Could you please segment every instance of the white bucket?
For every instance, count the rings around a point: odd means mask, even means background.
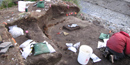
[[[44,1],[50,2],[52,0],[46,0]]]
[[[26,3],[27,2],[22,1],[18,1],[18,11],[23,12],[25,11]]]
[[[93,50],[90,46],[86,45],[81,45],[79,50],[78,59],[77,59],[80,64],[87,64],[93,52]]]

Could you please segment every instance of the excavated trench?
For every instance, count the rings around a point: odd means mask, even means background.
[[[10,50],[8,54],[13,54],[7,59],[11,59],[9,61],[4,64],[2,65],[44,65],[79,65],[79,64],[76,59],[77,59],[78,52],[77,50],[77,53],[73,53],[73,52],[68,50],[65,44],[66,43],[72,43],[81,42],[81,45],[88,45],[92,47],[93,48],[93,52],[100,58],[102,59],[102,61],[98,63],[94,63],[94,65],[121,65],[125,63],[125,65],[129,65],[129,58],[126,58],[121,61],[116,62],[115,64],[111,64],[107,59],[102,56],[102,54],[99,49],[95,48],[97,47],[97,42],[99,41],[98,36],[99,38],[100,33],[106,33],[110,32],[97,24],[100,24],[96,21],[94,21],[94,24],[90,23],[91,22],[81,20],[75,17],[72,17],[76,14],[73,14],[73,16],[69,16],[68,17],[65,15],[71,12],[79,12],[79,8],[75,6],[70,6],[68,10],[67,6],[52,5],[52,6],[45,14],[38,18],[36,18],[30,15],[30,16],[20,19],[12,23],[9,23],[6,27],[8,28],[9,26],[16,25],[21,28],[25,31],[28,30],[29,32],[28,37],[37,42],[42,42],[46,40],[49,43],[53,46],[56,51],[55,53],[47,54],[42,54],[35,56],[33,54],[26,59],[21,58],[23,60],[14,60],[14,63],[10,64],[13,61],[10,61],[11,60],[16,58],[20,58],[21,57],[21,55],[19,51],[17,51],[19,48],[20,43],[21,44],[29,38],[25,36],[27,35],[25,34],[20,36],[16,38],[15,39],[18,44],[17,47],[17,50],[13,49],[15,50],[8,49]],[[63,29],[59,29],[61,28],[65,25],[67,25],[71,23],[75,23],[82,27],[81,29],[73,31],[68,31]],[[66,36],[63,34],[56,34],[59,32],[66,32],[70,34]],[[89,65],[93,65],[93,63],[91,59],[88,64]],[[18,56],[14,56],[14,53],[19,53],[20,55]],[[21,61],[24,63],[22,64],[15,64],[18,63]],[[3,58],[2,61],[4,60]]]
[[[39,18],[37,18],[37,19],[31,16],[26,17],[28,18],[23,18],[18,20],[14,22],[9,24],[6,26],[8,30],[9,26],[11,26],[16,25],[24,30],[24,33],[27,29],[29,31],[28,36],[27,38],[26,34],[23,35],[16,38],[15,39],[18,44],[19,45],[23,43],[25,41],[30,38],[35,41],[38,42],[43,42],[45,40],[49,42],[55,49],[58,52],[51,54],[42,54],[37,56],[33,56],[33,55],[29,57],[27,58],[29,59],[24,60],[24,63],[28,65],[39,65],[43,64],[48,65],[53,65],[59,61],[60,61],[60,60],[62,56],[62,55],[59,51],[59,50],[56,45],[55,45],[51,39],[48,39],[52,36],[49,36],[47,31],[48,29],[48,27],[54,26],[60,23],[62,23],[66,20],[58,21],[49,22],[51,21],[49,20],[55,20],[57,18],[67,16],[65,15],[71,12],[79,12],[80,9],[78,7],[74,6],[73,6],[68,9],[67,6],[52,5],[50,9],[47,11],[45,15],[43,15]],[[73,16],[76,16],[74,13]]]
[[[74,6],[69,8],[69,9],[65,6],[59,6],[53,5],[55,6],[51,6],[53,7],[49,9],[46,14],[38,19],[38,22],[39,26],[47,36],[48,38],[48,35],[46,31],[48,28],[49,27],[63,22],[65,20],[61,21],[49,22],[51,20],[55,20],[57,18],[66,16],[66,14],[73,12],[79,12],[80,9],[79,8]],[[74,13],[73,16],[76,16]],[[43,21],[45,22],[42,22]]]

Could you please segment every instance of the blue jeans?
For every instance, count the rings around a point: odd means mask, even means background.
[[[110,53],[110,54],[114,55],[114,60],[119,60],[125,57],[124,51],[123,53],[118,53],[112,50],[108,47],[106,47],[106,51],[107,49]]]

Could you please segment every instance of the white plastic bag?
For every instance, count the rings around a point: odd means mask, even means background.
[[[66,46],[69,48],[67,49],[76,53],[79,46],[80,46],[80,42],[75,43],[73,46],[73,43],[66,43]]]
[[[74,46],[77,50],[80,45],[80,42],[78,42],[74,44]]]
[[[107,42],[109,39],[103,39],[105,46],[106,48]]]
[[[91,56],[91,60],[92,59],[94,63],[97,62],[101,61],[101,59],[93,53]]]
[[[9,29],[9,31],[13,37],[14,38],[15,38],[21,35],[24,35],[23,29],[18,27],[16,26],[18,25],[13,25],[15,26],[10,26]]]
[[[27,42],[31,41],[32,40],[29,40],[25,41],[23,45],[21,45],[23,50],[22,53],[22,57],[26,59],[31,53],[32,51],[33,44],[37,44],[36,43],[35,41],[28,43]],[[28,44],[25,44],[26,42]],[[24,46],[25,45],[27,46]]]
[[[73,46],[73,43],[66,43],[66,46],[71,47]]]
[[[50,53],[53,53],[57,51],[49,44],[47,44],[48,47],[50,51]]]
[[[46,43],[48,48],[50,51],[50,53],[53,53],[57,51],[50,45],[52,44],[50,44],[46,41],[42,42],[45,43]]]
[[[71,24],[73,25],[68,25],[68,27],[75,27],[79,25],[76,24]]]
[[[23,47],[22,57],[26,59],[31,52],[32,51],[31,44],[27,45],[24,49]]]
[[[25,41],[25,42],[20,45],[20,48],[24,48],[32,42],[34,40],[29,39]]]
[[[78,50],[74,47],[68,47],[68,50],[72,51],[76,53],[77,51]]]
[[[100,41],[98,41],[98,45],[97,48],[99,48],[106,47],[105,43]]]

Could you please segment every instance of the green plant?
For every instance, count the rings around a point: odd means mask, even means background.
[[[64,0],[62,1],[66,1],[74,3],[78,6],[79,6],[78,1],[79,0]]]
[[[3,0],[1,5],[0,9],[5,8],[11,7],[15,5],[13,1],[14,0]]]

